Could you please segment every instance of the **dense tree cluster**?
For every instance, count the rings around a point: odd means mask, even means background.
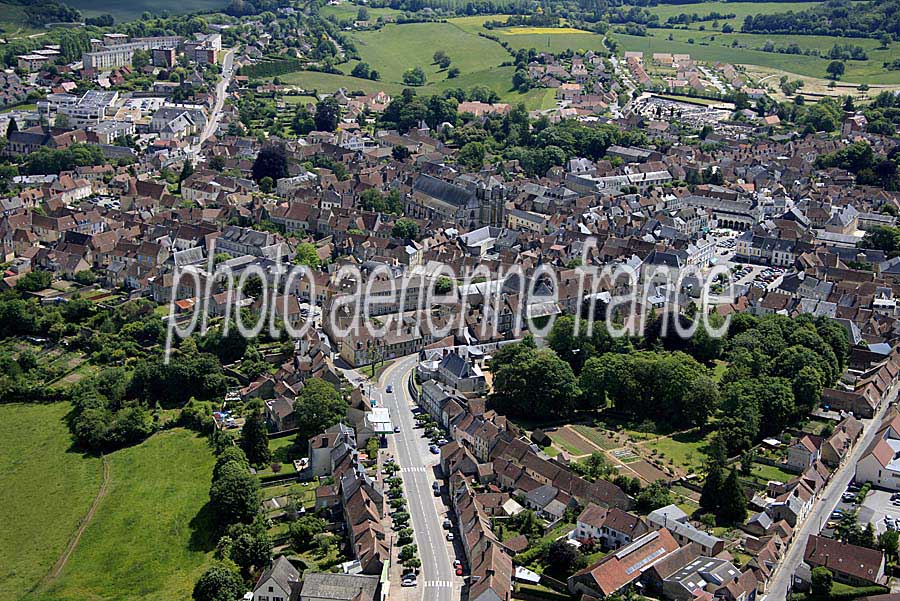
[[[846,332],[837,322],[823,317],[818,318],[802,315],[793,319],[778,314],[757,319],[743,313],[732,322],[726,357],[730,363],[722,378],[722,400],[723,416],[719,426],[719,434],[724,441],[729,455],[740,453],[751,446],[760,436],[778,433],[800,415],[811,410],[820,399],[822,387],[833,385],[843,371],[849,356],[849,344]]]
[[[896,37],[900,34],[900,23],[893,17],[900,9],[900,3],[896,0],[874,0],[870,2],[852,2],[848,0],[836,0],[816,5],[804,10],[746,15],[741,30],[746,33],[760,33],[818,35],[840,37],[868,37],[879,38],[885,34]]]
[[[212,484],[210,490],[210,504],[218,523],[223,526],[240,523],[252,524],[259,512],[259,481],[249,470],[249,462],[245,454],[238,447],[229,447],[220,455],[214,467]]]
[[[28,154],[20,170],[27,174],[52,174],[72,170],[77,167],[102,165],[107,162],[99,146],[79,143],[75,143],[64,149],[55,149],[44,146],[35,151]]]
[[[552,349],[535,349],[534,340],[527,336],[524,341],[503,346],[491,358],[491,369],[494,376],[493,391],[490,397],[492,404],[500,413],[519,418],[533,418],[537,416],[550,419],[569,416],[575,408],[575,401],[580,393],[575,376],[569,364],[561,360]]]
[[[719,398],[717,387],[708,374],[706,368],[687,354],[679,352],[665,352],[640,351],[631,354],[608,353],[588,359],[581,374],[580,382],[583,389],[590,390],[592,396],[602,409],[608,400],[616,410],[635,420],[641,420],[651,415],[659,422],[674,428],[692,427],[704,424],[717,407]]]

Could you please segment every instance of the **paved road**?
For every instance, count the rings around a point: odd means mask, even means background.
[[[378,383],[373,385],[371,395],[379,404],[388,408],[394,425],[400,427],[400,433],[394,435],[395,446],[412,526],[422,565],[415,596],[426,601],[452,601],[460,598],[462,579],[456,576],[453,566],[453,546],[445,540],[446,531],[442,528],[443,520],[448,517],[447,509],[442,500],[434,497],[432,486],[435,479],[433,467],[439,463],[439,456],[430,453],[428,440],[422,437],[421,430],[417,430],[410,408],[414,404],[407,387],[407,381],[416,365],[418,359],[414,355],[396,361],[383,372]],[[385,392],[388,386],[392,386],[392,393]]]
[[[218,124],[223,106],[227,88],[230,83],[233,73],[233,63],[234,49],[230,49],[226,51],[223,61],[222,72],[222,78],[216,86],[216,102],[207,124],[199,139],[198,149],[210,137],[214,134],[218,127]]]
[[[795,531],[794,540],[771,581],[765,598],[766,600],[777,601],[786,599],[793,574],[802,562],[808,536],[818,534],[840,501],[842,494],[854,477],[856,464],[873,439],[883,416],[890,403],[886,403],[873,419],[865,424],[863,434],[844,464],[836,471],[821,497],[815,503],[813,508],[799,529]],[[896,398],[896,385],[888,396],[892,403]]]

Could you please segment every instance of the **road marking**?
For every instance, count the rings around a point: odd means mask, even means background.
[[[450,581],[426,581],[424,584],[425,587],[430,588],[452,588],[454,584]]]
[[[419,467],[404,467],[400,469],[401,473],[426,473],[427,471],[425,467],[417,466]]]

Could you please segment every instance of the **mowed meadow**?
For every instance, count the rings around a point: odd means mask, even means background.
[[[101,463],[98,458],[86,457],[70,449],[71,437],[65,421],[71,405],[61,403],[49,405],[0,404],[0,525],[0,597],[3,601],[18,599],[42,581],[66,547],[71,536],[88,510],[101,484]]]
[[[531,108],[553,107],[553,96],[532,91],[524,95],[511,91],[511,72],[498,66],[511,57],[499,44],[480,35],[485,34],[495,37],[515,51],[523,48],[558,53],[567,49],[604,51],[604,35],[567,26],[556,28],[519,27],[484,29],[485,21],[506,19],[506,15],[478,15],[451,19],[441,23],[390,24],[380,30],[351,32],[362,59],[381,72],[383,80],[374,84],[361,81],[353,88],[355,77],[333,76],[329,82],[364,91],[382,89],[392,94],[403,88],[402,72],[409,67],[421,66],[428,76],[427,93],[440,92],[449,88],[485,85],[501,94],[504,101],[524,101]],[[661,23],[682,13],[704,15],[716,12],[735,16],[715,21],[702,21],[676,27],[648,28],[646,37],[615,32],[621,25],[612,25],[609,37],[617,42],[619,53],[630,50],[651,54],[655,52],[686,53],[699,60],[711,63],[718,61],[741,65],[754,65],[791,75],[825,79],[830,59],[825,57],[834,44],[850,44],[862,47],[868,54],[867,61],[846,61],[846,72],[840,81],[857,84],[900,84],[900,71],[887,71],[882,64],[900,58],[900,41],[885,49],[875,39],[826,36],[800,36],[739,33],[745,16],[813,9],[819,2],[702,2],[688,5],[662,4],[646,9],[659,16]],[[446,73],[432,64],[431,55],[438,49],[446,50],[461,71],[460,79],[446,81]],[[355,19],[359,6],[348,3],[322,8],[322,13],[341,19]],[[761,51],[768,40],[777,48],[795,43],[803,50],[819,50],[820,57]],[[370,19],[400,14],[390,9],[369,9]],[[306,74],[292,74],[280,79],[303,86]],[[327,80],[313,75],[311,82],[325,84]],[[348,75],[355,62],[340,67]],[[725,23],[735,30],[730,33],[721,33]],[[331,91],[324,84],[321,91]]]
[[[214,457],[205,439],[182,429],[159,432],[142,444],[106,455],[108,480],[103,488],[103,463],[99,457],[87,456],[71,448],[71,436],[65,420],[71,406],[67,403],[45,404],[0,404],[0,524],[0,601],[38,600],[43,601],[157,600],[188,599],[197,578],[211,561],[212,545],[206,507]],[[54,570],[84,520],[86,525],[58,575]]]

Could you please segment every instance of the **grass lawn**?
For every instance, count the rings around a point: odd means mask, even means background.
[[[209,535],[212,520],[207,507],[209,485],[214,458],[205,439],[185,430],[177,429],[156,434],[142,444],[109,454],[110,480],[108,492],[58,580],[38,594],[43,601],[58,600],[87,601],[103,599],[171,600],[189,598],[195,581],[210,562],[215,541]]]
[[[573,427],[577,432],[588,439],[602,449],[607,450],[622,446],[615,438],[609,438],[606,434],[607,431],[580,424],[573,425]]]
[[[757,479],[763,484],[771,480],[783,482],[787,482],[797,475],[786,471],[785,471],[773,466],[756,463],[754,463],[752,474]]]
[[[83,516],[87,512],[101,484],[101,461],[70,451],[71,436],[64,420],[71,407],[68,403],[48,404],[0,404],[0,523],[5,524],[0,530],[0,599],[18,599],[46,575],[65,548]]]
[[[701,448],[706,445],[707,435],[701,431],[692,431],[690,432],[676,434],[670,437],[664,437],[646,442],[640,445],[646,449],[653,449],[657,450],[657,456],[664,455],[664,460],[673,459],[677,467],[697,469],[702,465],[704,458]]]
[[[299,503],[305,507],[312,507],[315,503],[315,491],[319,484],[318,480],[307,483],[296,483],[264,487],[261,491],[261,498],[266,499],[287,495],[292,495],[298,498]]]

